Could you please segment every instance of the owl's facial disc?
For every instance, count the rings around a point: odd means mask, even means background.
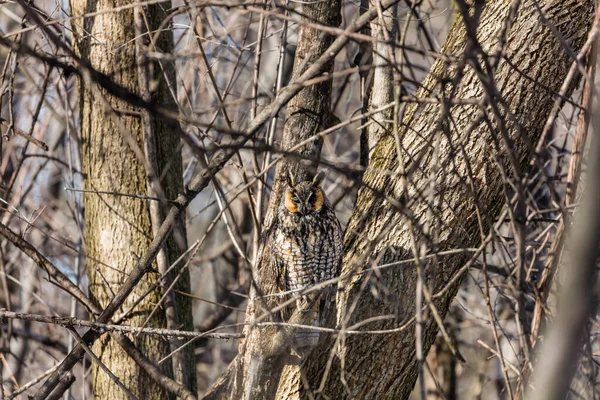
[[[320,211],[324,202],[324,196],[321,189],[312,187],[313,188],[306,188],[306,190],[288,189],[285,194],[284,201],[285,206],[288,211],[295,214],[306,215]]]
[[[299,213],[300,209],[299,199],[297,197],[296,193],[292,190],[288,190],[285,192],[284,203],[286,208],[289,212],[294,213]]]
[[[320,188],[316,188],[314,192],[312,192],[308,199],[311,205],[313,210],[317,212],[320,211],[323,205],[324,201],[324,196],[323,192]]]

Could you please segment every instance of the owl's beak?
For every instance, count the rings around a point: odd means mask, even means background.
[[[302,215],[307,215],[309,214],[311,210],[310,205],[306,204],[302,204],[300,211]]]

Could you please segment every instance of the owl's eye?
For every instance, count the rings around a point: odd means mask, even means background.
[[[293,213],[297,213],[299,210],[299,200],[296,194],[290,191],[285,192],[284,201],[285,206],[288,210],[289,211]]]

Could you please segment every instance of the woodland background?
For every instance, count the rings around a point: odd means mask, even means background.
[[[226,398],[401,398],[428,399],[599,398],[596,263],[600,230],[595,184],[599,152],[594,133],[600,128],[595,75],[598,29],[596,4],[591,0],[353,1],[220,1],[0,0],[0,65],[2,136],[0,175],[0,344],[1,398]],[[285,326],[268,324],[279,299],[269,296],[271,277],[260,265],[259,239],[276,211],[287,170],[306,178],[318,169],[327,171],[324,189],[348,233],[336,308],[331,310],[319,347],[300,360],[291,357]]]

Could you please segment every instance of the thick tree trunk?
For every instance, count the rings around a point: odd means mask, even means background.
[[[455,81],[454,98],[486,99],[484,109],[477,105],[422,104],[409,107],[403,122],[407,128],[382,140],[373,155],[346,236],[346,251],[343,263],[343,279],[337,301],[337,313],[329,319],[340,328],[348,329],[358,322],[379,317],[355,330],[395,330],[387,333],[346,334],[334,345],[334,337],[322,342],[303,365],[304,377],[296,369],[282,376],[281,382],[299,388],[281,397],[287,399],[305,397],[307,389],[320,391],[331,398],[390,399],[407,399],[417,377],[415,329],[413,324],[400,328],[415,315],[416,288],[419,277],[415,264],[393,264],[400,260],[415,260],[413,250],[423,245],[431,252],[477,246],[504,203],[502,171],[512,176],[528,163],[553,102],[553,93],[558,92],[572,61],[560,40],[551,31],[548,24],[557,29],[569,46],[577,51],[585,40],[593,15],[593,1],[547,0],[538,2],[547,21],[542,19],[533,1],[523,1],[508,35],[506,49],[494,72],[487,66],[481,67],[474,52],[478,47],[468,40],[462,17],[458,19],[450,33],[442,52],[450,57],[448,62],[441,58],[435,63],[417,97],[448,96]],[[434,297],[436,310],[443,318],[462,281],[461,268],[469,258],[463,255],[451,255],[419,262],[424,272],[423,285]],[[487,1],[477,27],[477,36],[483,50],[489,54],[496,54],[499,36],[513,2],[504,0]],[[430,317],[423,325],[422,350],[425,355],[436,335],[437,326]],[[469,57],[462,79],[456,79],[465,56]],[[372,267],[378,264],[387,266],[373,274]],[[480,69],[481,81],[473,65]]]
[[[142,118],[134,113],[117,114],[112,110],[140,112],[131,106],[106,94],[92,83],[81,81],[79,91],[85,189],[91,190],[133,194],[145,194],[147,190],[147,171],[144,165],[144,132],[151,128],[155,134],[157,176],[162,176],[161,187],[166,198],[173,199],[182,191],[181,157],[178,151],[179,137],[164,121]],[[152,234],[149,206],[145,201],[116,195],[86,194],[85,203],[87,266],[90,295],[101,309],[113,298],[141,256],[146,253]],[[83,59],[87,59],[97,69],[112,76],[116,82],[136,92],[140,81],[138,74],[140,70],[136,64],[134,8],[117,12],[101,14],[74,24],[74,46]],[[169,395],[130,359],[110,336],[106,335],[94,343],[93,350],[107,367],[137,396],[144,399],[166,399]],[[157,35],[155,31],[167,15],[170,3],[143,7],[144,33],[147,29],[153,34],[156,48],[168,53],[173,46],[170,30]],[[173,81],[174,69],[164,62],[162,68],[154,64],[151,79],[158,83],[152,94],[152,100],[162,105],[172,104],[172,96],[168,89],[166,79]],[[94,364],[93,377],[93,391],[96,398],[107,399],[127,398],[124,394],[98,366]],[[156,361],[169,354],[169,343],[164,339],[143,335],[134,338],[135,344],[150,360]],[[126,1],[88,0],[72,0],[73,15],[80,15],[130,4]],[[138,305],[128,319],[128,324],[142,326],[161,298],[161,291],[155,290]],[[192,348],[183,351],[175,376],[195,393],[195,372]],[[175,232],[180,240],[170,239],[166,247],[167,264],[171,264],[185,248],[185,228],[182,222]],[[189,299],[179,296],[177,303],[180,329],[192,329],[191,306]],[[158,278],[158,274],[147,274],[121,308],[126,311]],[[164,310],[160,308],[146,326],[166,328]],[[185,272],[180,279],[178,289],[189,292],[189,275]],[[173,376],[172,366],[168,361],[160,365],[166,374]]]

